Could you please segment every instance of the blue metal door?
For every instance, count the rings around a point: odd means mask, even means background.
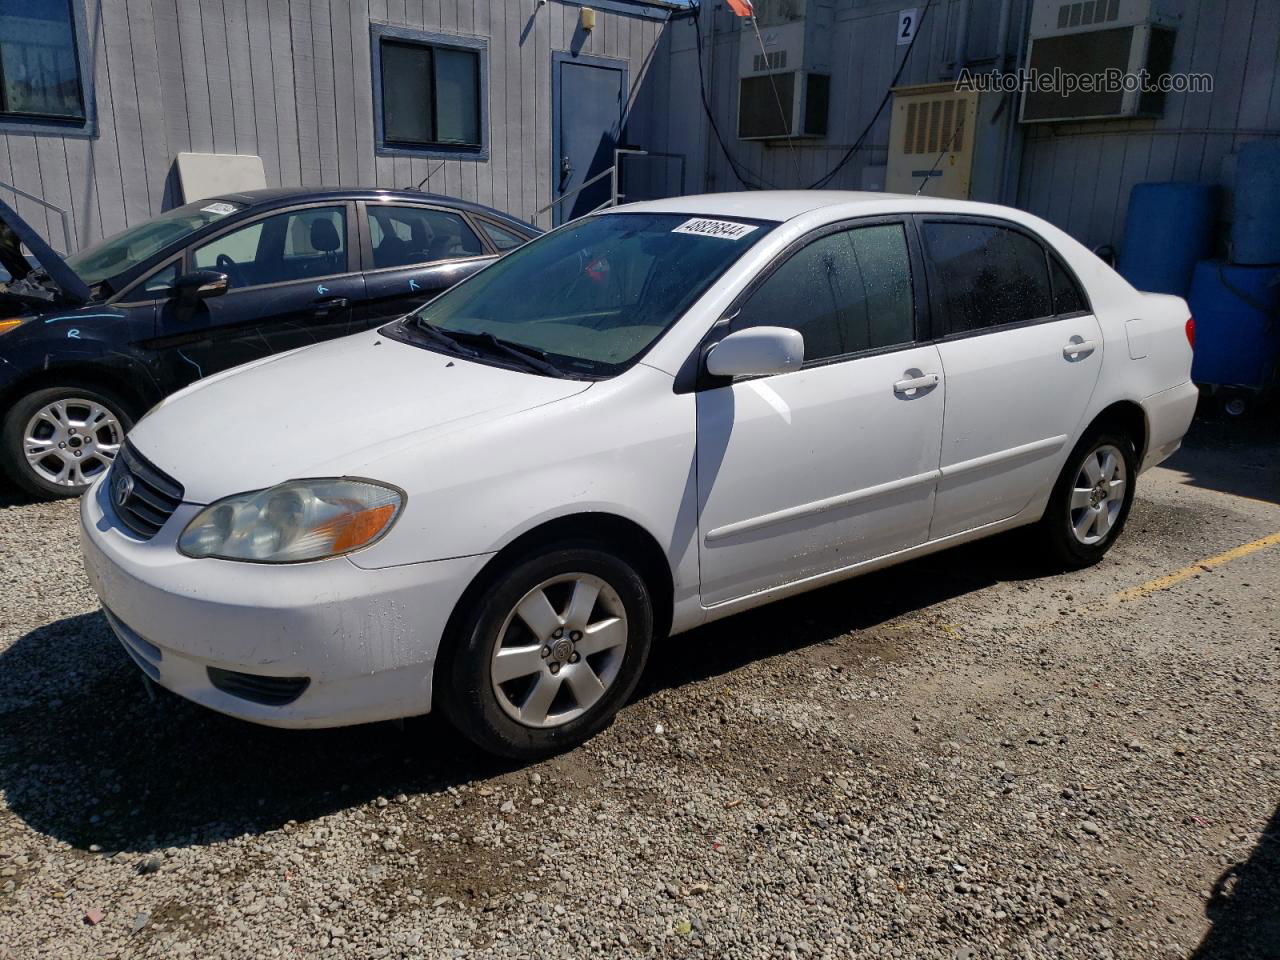
[[[553,65],[556,84],[554,135],[556,197],[565,196],[608,168],[613,163],[613,152],[620,138],[626,88],[625,63],[592,57],[557,54]],[[558,224],[591,211],[605,203],[610,197],[610,178],[605,177],[555,207],[554,223]]]

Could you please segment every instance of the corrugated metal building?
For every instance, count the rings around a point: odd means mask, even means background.
[[[1057,123],[1007,123],[1019,106],[1017,97],[987,94],[970,126],[977,135],[971,175],[975,194],[1018,204],[1057,223],[1091,245],[1121,242],[1128,190],[1137,181],[1178,179],[1229,185],[1232,153],[1249,138],[1280,136],[1280,5],[1273,0],[902,0],[756,0],[761,37],[717,0],[704,0],[696,27],[687,7],[661,0],[432,0],[0,0],[0,180],[69,214],[72,247],[116,231],[184,199],[175,161],[180,153],[260,156],[266,184],[414,186],[488,203],[526,218],[612,164],[614,145],[650,151],[623,159],[622,189],[633,197],[759,185],[881,189],[891,177],[892,87],[954,81],[964,67],[980,73],[1026,63],[1033,10],[1058,10],[1065,25],[1150,6],[1171,29],[1171,72],[1211,74],[1213,92],[1169,92],[1157,115]],[[822,25],[806,35],[821,51],[820,87],[801,78],[795,102],[811,112],[796,124],[821,122],[821,136],[740,139],[781,103],[776,83],[752,86],[752,75],[788,74],[776,27],[798,17]],[[61,245],[60,216],[23,198],[19,209]],[[609,199],[608,177],[561,205],[578,214]],[[912,173],[935,174],[931,149],[909,159]],[[746,130],[740,131],[740,98],[754,97]]]

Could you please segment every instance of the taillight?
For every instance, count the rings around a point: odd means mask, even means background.
[[[1195,321],[1193,316],[1188,318],[1185,325],[1185,332],[1189,344],[1194,350],[1195,342]]]

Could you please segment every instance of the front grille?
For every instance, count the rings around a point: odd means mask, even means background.
[[[149,462],[126,440],[119,456],[113,465],[107,483],[107,493],[120,519],[127,527],[144,540],[149,540],[158,532],[181,502],[185,491],[182,485]]]
[[[268,706],[284,706],[299,698],[309,685],[310,677],[278,677],[258,675],[226,670],[209,666],[207,670],[208,677],[214,687],[230,695]]]

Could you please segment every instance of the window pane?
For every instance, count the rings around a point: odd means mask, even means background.
[[[1039,243],[1019,232],[989,225],[962,223],[925,223],[924,228],[926,246],[940,282],[939,296],[952,333],[1047,317],[1053,313],[1045,251]]]
[[[479,145],[479,58],[476,52],[440,47],[433,50],[435,65],[437,129],[437,142],[472,145]]]
[[[68,0],[0,0],[0,83],[0,112],[78,119],[84,118],[73,23]]]
[[[371,205],[368,209],[375,268],[381,268],[480,255],[484,252],[480,241],[461,216],[449,212],[419,208]]]
[[[326,207],[291,212],[270,217],[225,235],[197,249],[194,258],[196,268],[217,270],[227,273],[232,288],[242,288],[273,283],[304,280],[347,272],[345,207]]]
[[[1051,255],[1054,304],[1054,314],[1064,314],[1087,311],[1089,307],[1083,293],[1057,257]]]
[[[527,242],[527,238],[507,229],[498,226],[489,221],[483,220],[478,220],[479,224],[499,252],[512,249]]]
[[[153,274],[145,283],[143,287],[144,292],[151,293],[167,291],[173,287],[178,275],[178,263],[175,262]]]
[[[735,329],[754,326],[782,326],[796,329],[803,335],[806,362],[909,342],[914,339],[914,311],[909,255],[904,231],[900,223],[854,229],[824,236],[801,249],[777,269],[751,297],[735,322]]]
[[[430,143],[433,139],[431,49],[420,45],[399,43],[383,40],[381,49],[384,138],[388,141],[416,143]]]

